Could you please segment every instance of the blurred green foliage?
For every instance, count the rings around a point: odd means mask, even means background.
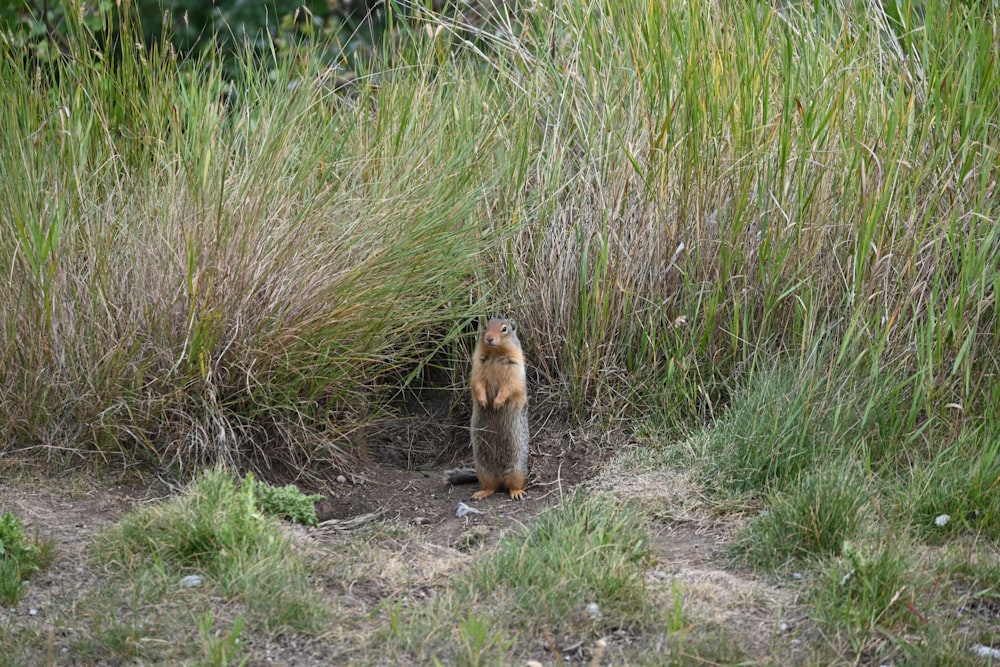
[[[287,54],[299,44],[317,44],[325,61],[349,63],[368,56],[384,29],[386,3],[375,0],[266,0],[251,2],[236,0],[136,0],[126,1],[100,0],[93,2],[42,0],[0,0],[0,39],[6,48],[41,63],[49,62],[66,52],[70,35],[81,26],[105,46],[115,48],[123,20],[137,19],[146,45],[169,43],[180,55],[196,57],[208,49],[216,50],[228,72],[235,75],[240,69],[235,62],[244,52],[264,63]]]

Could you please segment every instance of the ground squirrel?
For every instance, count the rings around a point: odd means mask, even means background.
[[[453,484],[478,481],[483,488],[472,496],[477,500],[485,498],[502,488],[507,488],[512,499],[522,499],[527,478],[529,449],[528,402],[524,356],[514,322],[508,319],[491,319],[481,334],[474,352],[470,385],[473,401],[471,425],[471,439],[475,468],[447,470],[446,479]]]

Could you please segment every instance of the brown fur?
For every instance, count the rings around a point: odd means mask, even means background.
[[[473,495],[473,499],[482,499],[501,489],[507,489],[512,499],[522,499],[527,478],[529,446],[528,403],[524,356],[514,323],[507,319],[490,319],[481,335],[474,351],[470,387],[473,398],[472,432],[471,436],[476,475],[483,489]],[[449,471],[448,478],[458,480],[460,471]]]

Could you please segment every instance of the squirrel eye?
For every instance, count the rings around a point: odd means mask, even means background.
[[[507,325],[503,325],[501,329],[502,333],[507,333],[508,331],[508,327]]]

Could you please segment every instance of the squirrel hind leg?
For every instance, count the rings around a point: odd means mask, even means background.
[[[477,472],[480,484],[483,488],[472,495],[473,499],[477,500],[481,500],[491,495],[500,489],[501,485],[501,480],[495,475],[487,473],[480,470]]]
[[[524,488],[526,480],[526,476],[522,473],[518,472],[506,476],[504,479],[504,486],[508,489],[512,500],[522,500],[524,497]]]

